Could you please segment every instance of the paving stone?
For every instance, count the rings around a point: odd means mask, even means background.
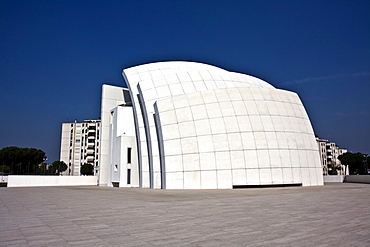
[[[40,187],[18,188],[0,188],[0,246],[213,246],[347,246],[370,246],[370,184],[333,184],[322,186],[310,187],[221,190],[156,190],[132,188],[88,187]]]

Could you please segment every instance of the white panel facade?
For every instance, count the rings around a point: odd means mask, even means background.
[[[247,185],[269,185],[302,184],[303,186],[322,185],[321,166],[315,139],[309,118],[297,94],[283,90],[276,89],[266,82],[255,77],[227,71],[210,65],[188,62],[164,62],[138,66],[124,70],[123,74],[130,91],[135,119],[136,138],[139,142],[138,147],[139,186],[146,188],[187,189],[224,189]]]

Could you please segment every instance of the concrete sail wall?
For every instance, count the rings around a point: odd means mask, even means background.
[[[228,71],[209,65],[190,62],[162,62],[133,67],[124,70],[123,75],[129,87],[133,102],[137,121],[136,126],[139,143],[141,165],[142,187],[162,188],[163,176],[161,169],[166,171],[166,188],[172,189],[203,188],[231,188],[236,185],[302,184],[306,186],[323,184],[321,167],[313,130],[306,112],[298,96],[294,93],[277,89],[263,80],[250,76]],[[158,142],[158,128],[163,136],[163,141]],[[161,125],[156,127],[155,114]],[[157,103],[157,111],[153,108]]]

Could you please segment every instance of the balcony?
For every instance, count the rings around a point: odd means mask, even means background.
[[[94,156],[88,156],[86,160],[88,162],[94,162]]]

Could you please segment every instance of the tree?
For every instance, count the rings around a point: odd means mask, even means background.
[[[340,159],[341,164],[346,166],[346,169],[348,165],[349,173],[351,174],[353,170],[353,168],[355,161],[353,154],[354,153],[348,152],[347,152],[339,156],[338,157],[339,161]],[[346,174],[346,171],[345,172]]]
[[[92,164],[86,163],[82,165],[81,168],[81,174],[84,175],[92,175],[94,174],[93,171],[94,168]]]
[[[48,165],[45,163],[41,163],[38,167],[36,174],[39,175],[54,175],[56,174],[52,172],[55,172],[51,170],[53,169],[48,169]]]
[[[10,171],[10,167],[6,165],[0,165],[0,174],[8,174]]]
[[[0,150],[0,165],[5,165],[10,167],[10,174],[18,174],[20,175],[25,174],[35,174],[37,171],[38,165],[46,159],[45,152],[39,149],[33,148],[21,148],[12,146],[10,147],[6,147]]]
[[[64,161],[54,161],[49,167],[48,169],[50,173],[48,174],[61,175],[59,174],[67,170],[68,166],[67,165]]]
[[[338,157],[338,158],[341,162],[344,165],[348,165],[350,175],[359,174],[367,174],[367,164],[369,164],[369,158],[368,156],[358,152],[356,153],[347,152],[339,156]]]

